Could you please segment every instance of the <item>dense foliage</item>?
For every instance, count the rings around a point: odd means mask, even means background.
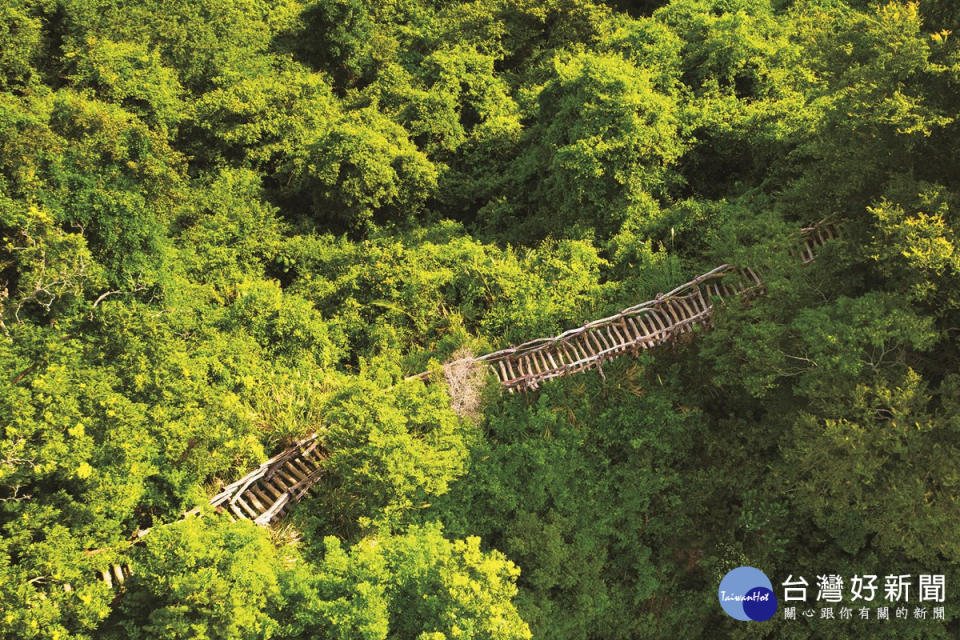
[[[675,0],[669,1],[509,0],[369,2],[365,0],[4,0],[0,18],[0,637],[14,639],[116,638],[519,639],[957,637],[956,585],[960,584],[960,155],[960,10],[952,0]],[[689,341],[555,382],[536,394],[504,396],[486,388],[479,409],[458,416],[442,384],[401,381],[465,348],[475,353],[550,334],[652,296],[722,262],[752,265],[764,274],[767,296],[723,307],[713,328]],[[946,620],[870,622],[809,619],[743,624],[723,616],[715,597],[720,576],[739,564],[760,567],[777,582],[790,574],[946,574]],[[316,430],[329,454],[323,487],[276,532],[213,515],[177,519],[272,452]],[[805,267],[791,253],[797,229],[827,217],[844,231]],[[119,597],[94,576],[113,561],[134,570]],[[149,526],[154,530],[135,546],[130,535]]]

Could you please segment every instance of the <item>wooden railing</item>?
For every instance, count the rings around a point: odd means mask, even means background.
[[[624,354],[633,354],[668,342],[700,325],[709,325],[713,311],[713,299],[723,300],[727,297],[756,295],[763,292],[763,284],[758,274],[750,268],[739,269],[726,265],[722,265],[656,298],[622,310],[618,314],[592,321],[553,337],[536,339],[526,343],[470,359],[451,362],[444,366],[472,363],[487,365],[501,385],[510,392],[537,389],[541,383],[559,377],[601,367],[603,363]],[[797,252],[804,263],[812,262],[815,249],[838,235],[833,224],[821,223],[802,229],[802,245]],[[406,378],[427,380],[433,372],[428,371]]]
[[[596,320],[549,338],[542,338],[475,358],[470,361],[487,365],[502,386],[510,392],[536,389],[545,381],[599,367],[605,362],[628,353],[633,354],[671,341],[680,335],[691,331],[695,326],[708,324],[713,312],[713,300],[739,295],[754,295],[762,292],[763,286],[759,276],[751,269],[739,269],[722,265],[654,299],[625,309],[614,315]],[[431,372],[425,372],[407,379],[427,379]]]
[[[322,476],[324,459],[317,434],[313,434],[262,464],[257,469],[226,487],[209,501],[212,506],[226,508],[239,519],[252,519],[256,524],[266,525],[284,514],[288,508],[300,500]]]
[[[605,362],[626,354],[635,354],[671,341],[698,326],[709,326],[714,309],[714,301],[734,296],[753,296],[764,292],[762,280],[755,270],[722,265],[654,299],[627,308],[614,315],[596,320],[549,338],[542,338],[474,358],[447,364],[477,363],[488,367],[502,386],[510,392],[535,390],[545,381],[600,367]],[[283,515],[322,478],[325,457],[318,434],[314,433],[263,463],[259,467],[219,492],[208,502],[231,517],[251,520],[260,525],[268,525]],[[815,250],[839,235],[833,224],[823,222],[802,229],[802,245],[796,253],[806,265],[814,259]],[[129,574],[129,567],[114,565],[98,575],[110,586],[121,584]],[[410,380],[428,380],[434,372],[428,371],[406,378]],[[141,530],[135,535],[138,541],[149,530]]]
[[[322,475],[322,463],[324,459],[317,434],[313,434],[263,463],[256,469],[223,489],[209,500],[209,504],[231,518],[252,520],[259,525],[267,525],[283,515],[315,485]],[[97,577],[111,587],[120,587],[131,574],[129,565],[115,564],[97,573]],[[150,529],[140,529],[129,544],[136,544],[149,533]],[[196,508],[184,513],[183,518],[198,514],[200,509]],[[70,591],[70,585],[64,585]]]

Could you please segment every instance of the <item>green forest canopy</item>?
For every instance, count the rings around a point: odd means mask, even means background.
[[[519,1],[355,0],[5,0],[0,15],[0,638],[244,638],[364,640],[957,637],[956,585],[960,584],[960,208],[960,6],[950,0],[913,3],[828,0]],[[728,307],[694,341],[547,385],[541,393],[503,397],[488,389],[478,416],[458,417],[441,385],[397,382],[464,349],[476,353],[543,336],[650,297],[724,261],[761,270],[768,296]],[[721,575],[740,564],[760,567],[776,581],[791,573],[946,573],[946,622],[892,620],[888,625],[809,620],[741,624],[723,615],[714,595]],[[179,516],[286,444],[317,429],[330,454],[324,487],[296,509],[288,528],[275,532],[210,516],[178,521]],[[844,229],[806,268],[787,255],[798,228],[826,218]],[[113,561],[129,563],[135,572],[119,597],[93,575]],[[135,530],[161,524],[138,546],[126,543]]]

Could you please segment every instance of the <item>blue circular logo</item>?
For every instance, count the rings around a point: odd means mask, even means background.
[[[764,573],[758,569],[751,567],[739,567],[727,573],[721,581],[718,591],[718,597],[722,608],[732,618],[744,621],[762,621],[769,620],[776,612],[778,603],[770,581]]]

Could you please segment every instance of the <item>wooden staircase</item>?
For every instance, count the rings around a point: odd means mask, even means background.
[[[297,503],[322,476],[324,458],[316,432],[262,464],[255,470],[225,488],[210,500],[211,506],[224,508],[239,519],[250,519],[259,525],[267,525],[284,514],[292,505]]]
[[[535,390],[545,381],[597,368],[601,371],[603,363],[625,354],[634,354],[670,342],[697,326],[710,326],[715,301],[735,296],[755,296],[764,292],[762,280],[755,270],[722,265],[654,299],[627,308],[612,316],[595,320],[552,337],[536,339],[526,343],[460,362],[475,362],[487,365],[502,387],[510,392]],[[325,457],[318,435],[314,433],[270,459],[211,498],[209,503],[232,518],[251,520],[261,526],[269,525],[289,511],[322,477]],[[813,261],[817,249],[838,236],[836,226],[822,222],[801,230],[802,244],[797,253],[804,264]],[[97,575],[110,587],[121,586],[130,574],[129,567],[114,565]],[[406,378],[410,380],[428,380],[433,372],[428,371]],[[135,535],[138,541],[150,530],[141,530]]]

